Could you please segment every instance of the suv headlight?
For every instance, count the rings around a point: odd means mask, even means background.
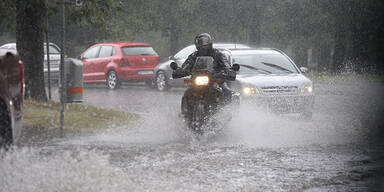
[[[242,93],[247,96],[254,94],[258,94],[259,92],[257,88],[249,85],[246,85],[242,87]]]
[[[305,84],[301,87],[300,91],[301,89],[301,93],[312,93],[313,89],[312,84]]]

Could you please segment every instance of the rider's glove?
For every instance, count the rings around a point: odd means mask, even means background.
[[[174,79],[181,78],[185,76],[186,76],[182,70],[183,69],[179,68],[175,70],[174,70],[172,74],[172,78]]]

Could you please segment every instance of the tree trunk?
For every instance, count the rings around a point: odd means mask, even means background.
[[[26,84],[26,98],[31,98],[33,99],[46,101],[47,97],[44,84],[44,79],[43,62],[44,58],[43,47],[44,38],[43,34],[43,28],[45,12],[45,0],[17,0],[16,4],[17,8],[16,23],[16,37],[17,49],[19,53],[20,57],[23,62],[25,82]]]
[[[326,44],[325,43],[321,43],[319,47],[319,53],[318,66],[318,70],[321,71],[328,71],[331,61],[331,51],[330,47]]]
[[[382,26],[376,29],[375,41],[374,42],[376,43],[373,43],[376,55],[374,58],[375,67],[376,69],[376,73],[383,75],[384,73],[384,34],[384,21],[382,21],[380,25]],[[384,15],[382,12],[383,17],[384,19]]]
[[[170,34],[170,50],[172,55],[174,54],[178,51],[179,41],[181,31],[179,26],[176,22],[172,22],[174,23],[171,23]]]
[[[255,11],[255,16],[251,18],[251,24],[249,28],[250,32],[250,36],[251,44],[255,45],[256,46],[260,46],[261,40],[261,25],[260,27],[261,19],[262,19],[261,16],[262,16],[261,12],[261,8],[257,8]]]
[[[302,44],[304,43],[299,43],[296,46],[295,50],[294,48],[294,60],[296,64],[299,67],[308,67],[308,51],[307,47]]]
[[[345,44],[346,38],[346,32],[345,27],[341,18],[336,18],[336,22],[335,40],[334,55],[333,60],[333,64],[331,67],[331,72],[334,74],[338,73],[340,71],[338,71],[341,67],[343,64],[346,52],[346,48]]]

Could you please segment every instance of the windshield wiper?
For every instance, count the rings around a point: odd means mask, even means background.
[[[264,69],[257,68],[253,66],[244,64],[239,64],[239,65],[256,71],[261,71],[265,73],[266,74],[270,74],[273,73],[269,71]]]
[[[294,72],[290,70],[275,64],[268,63],[264,62],[261,62],[261,63],[270,67],[271,67],[284,71],[291,73],[295,73]]]

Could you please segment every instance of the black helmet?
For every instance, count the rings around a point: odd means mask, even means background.
[[[198,35],[195,37],[195,44],[196,48],[200,51],[202,49],[212,49],[212,40],[211,36],[207,33],[203,33]]]

